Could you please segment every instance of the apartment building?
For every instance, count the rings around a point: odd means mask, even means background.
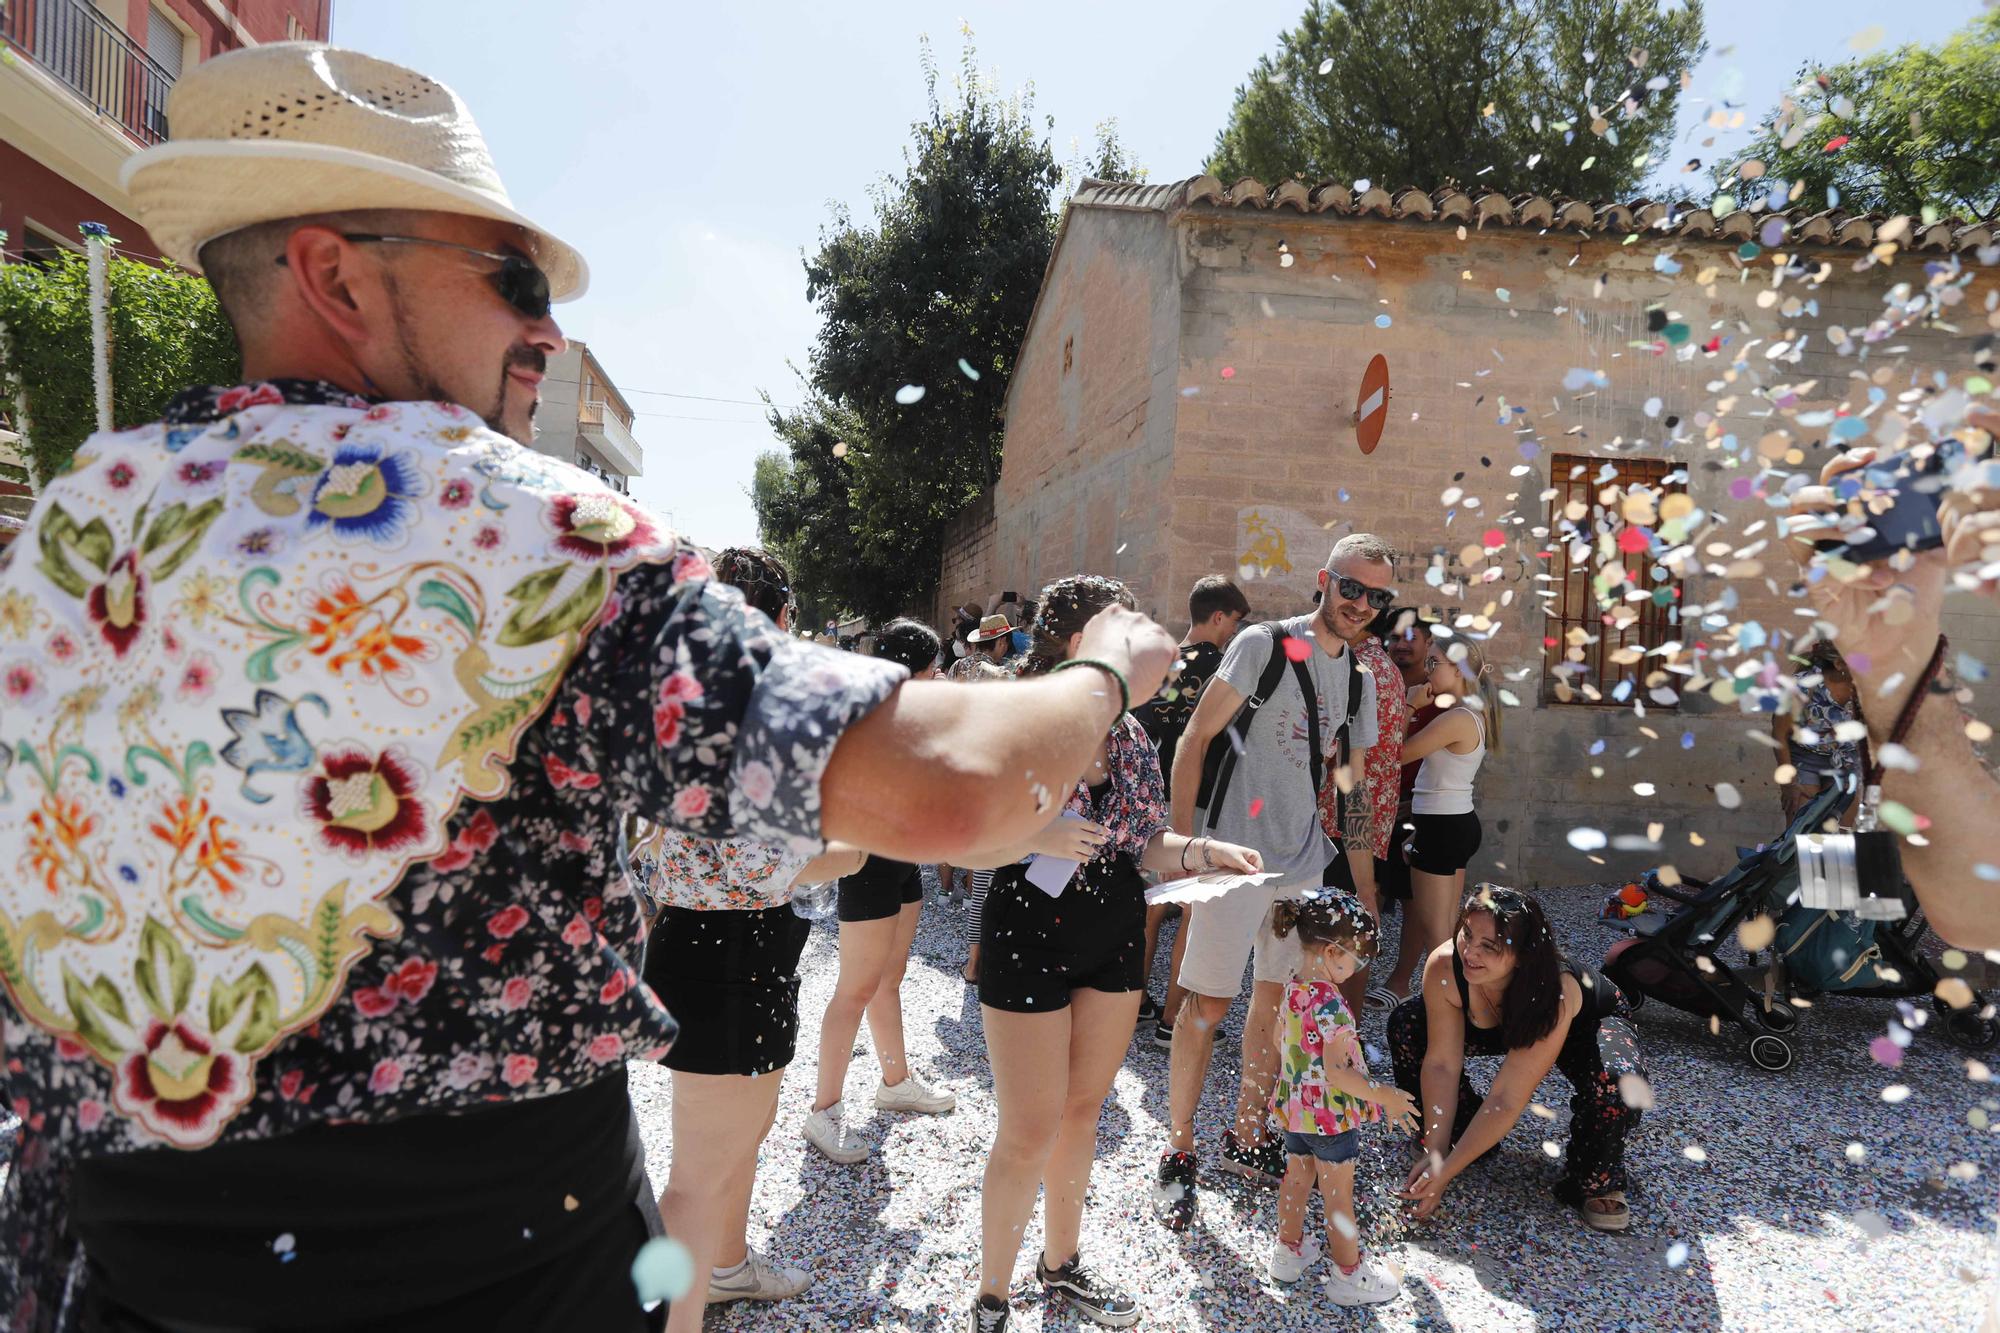
[[[594,472],[622,493],[629,490],[629,480],[642,474],[642,452],[632,433],[633,411],[586,343],[571,338],[564,353],[549,360],[542,388],[542,402],[536,418],[536,449]]]

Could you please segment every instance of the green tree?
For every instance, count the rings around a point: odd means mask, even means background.
[[[797,555],[806,587],[851,611],[879,619],[923,604],[935,583],[946,523],[998,475],[1005,391],[1053,243],[1056,191],[1062,176],[1044,123],[1033,120],[1031,93],[1003,99],[977,71],[968,34],[955,98],[944,101],[928,43],[922,48],[930,115],[914,124],[901,174],[883,179],[871,193],[873,217],[864,224],[838,210],[805,264],[808,292],[823,321],[807,377],[813,400],[799,412],[770,414],[792,457],[788,474],[771,473],[769,493],[755,498],[764,540]],[[848,445],[834,468],[833,443]],[[844,488],[827,475],[842,472]]]
[[[1669,151],[1682,76],[1705,52],[1702,0],[1663,12],[1655,0],[1311,0],[1297,27],[1281,34],[1277,53],[1262,57],[1237,96],[1206,169],[1221,178],[1369,180],[1386,187],[1490,184],[1581,198],[1627,198],[1644,178],[1649,161]]]
[[[44,267],[30,264],[0,264],[0,410],[12,411],[18,394],[27,404],[28,459],[38,480],[63,471],[78,445],[96,426],[86,259],[65,253]],[[233,334],[205,280],[187,273],[113,255],[107,266],[114,426],[129,427],[157,419],[171,395],[192,384],[233,383],[240,375],[240,354]]]
[[[1988,10],[1936,48],[1912,44],[1851,60],[1824,70],[1801,69],[1799,88],[1780,102],[1750,147],[1718,174],[1718,188],[1735,198],[1764,197],[1775,187],[1790,198],[1825,199],[1849,210],[1983,219],[2000,207],[2000,11]]]
[[[764,544],[784,562],[791,573],[803,627],[817,629],[829,619],[839,620],[862,603],[865,584],[851,555],[853,513],[848,454],[863,433],[856,415],[816,395],[789,413],[772,408],[769,420],[787,450],[762,452],[754,462],[751,496]]]

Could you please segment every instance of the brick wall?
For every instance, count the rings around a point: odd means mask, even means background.
[[[1705,643],[1745,620],[1786,638],[1809,625],[1781,590],[1796,574],[1771,529],[1745,537],[1746,526],[1778,512],[1754,489],[1758,441],[1780,422],[1762,391],[1790,384],[1808,406],[1862,405],[1871,386],[1894,398],[1933,370],[1969,370],[1962,340],[1915,332],[1865,360],[1834,354],[1828,327],[1863,328],[1904,269],[1854,272],[1855,251],[1828,252],[1834,273],[1815,289],[1798,280],[1775,288],[1769,259],[1739,262],[1732,246],[1647,239],[1631,244],[1501,227],[1458,237],[1456,226],[1202,208],[1181,217],[1077,209],[1023,353],[996,499],[997,577],[1022,584],[1072,568],[1107,569],[1132,579],[1147,610],[1177,624],[1186,587],[1203,573],[1235,573],[1261,616],[1298,613],[1336,536],[1371,529],[1407,552],[1398,580],[1414,599],[1488,616],[1498,629],[1489,653],[1523,706],[1507,711],[1505,745],[1481,778],[1487,845],[1472,873],[1543,883],[1612,878],[1666,860],[1709,875],[1779,823],[1767,721],[1692,695],[1673,710],[1562,706],[1542,701],[1542,551],[1551,453],[1666,458],[1687,470],[1690,497],[1722,522],[1695,543],[1725,542],[1682,587],[1686,603],[1737,599],[1707,622],[1682,626],[1683,641]],[[1425,564],[1451,561],[1509,514],[1496,580],[1447,593],[1424,586]],[[1361,456],[1349,421],[1364,364],[1379,351],[1390,363],[1393,394],[1381,446]],[[2000,664],[2000,618],[1989,603],[1956,598],[1947,628],[1973,655]],[[1719,355],[1654,356],[1645,317],[1655,303],[1693,330],[1691,345],[1728,338]],[[1657,821],[1665,844],[1586,859],[1564,837],[1579,824],[1642,839]],[[1250,515],[1282,537],[1290,572],[1250,560]],[[1765,356],[1785,328],[1811,334],[1796,362]],[[1573,369],[1601,371],[1610,383],[1565,391],[1564,375]],[[1963,309],[1980,310],[1995,278],[1983,270]],[[1136,337],[1137,308],[1150,301],[1155,337]],[[1741,807],[1722,809],[1715,788],[1726,781],[1741,793]],[[1780,318],[1792,298],[1819,312]],[[1999,702],[1988,683],[1979,704],[1990,718]],[[1661,253],[1684,266],[1676,276],[1654,266]],[[1160,417],[1171,421],[1171,441],[1158,448]]]
[[[991,592],[998,588],[994,568],[995,532],[994,492],[990,487],[950,523],[946,529],[939,581],[931,612],[931,623],[947,635],[954,618],[951,608],[969,603],[984,607]]]

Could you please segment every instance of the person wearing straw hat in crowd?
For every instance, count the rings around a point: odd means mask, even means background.
[[[978,680],[1001,668],[1011,653],[1014,626],[1005,614],[983,616],[978,628],[966,637],[971,651],[954,663],[946,675],[952,680]]]
[[[0,650],[20,703],[0,716],[0,980],[6,989],[4,1094],[22,1121],[22,1145],[0,1201],[0,1322],[15,1330],[647,1327],[631,1271],[656,1217],[625,1084],[626,1059],[664,1050],[676,1025],[634,970],[644,925],[622,838],[632,816],[704,836],[935,858],[1016,842],[1047,821],[1027,780],[1075,782],[1130,693],[1151,694],[1172,658],[1173,640],[1145,618],[1114,607],[1085,630],[1091,668],[997,691],[908,683],[902,668],[789,640],[649,513],[584,472],[525,450],[545,359],[565,346],[548,304],[584,290],[583,258],[512,206],[466,106],[431,78],[353,51],[288,42],[218,56],[179,80],[167,106],[176,137],[126,164],[133,209],[166,257],[206,273],[238,334],[247,384],[182,393],[160,421],[91,437],[40,498],[0,574],[7,619]]]

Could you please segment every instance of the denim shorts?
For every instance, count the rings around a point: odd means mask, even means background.
[[[1359,1156],[1359,1131],[1349,1130],[1336,1135],[1302,1134],[1286,1130],[1283,1135],[1286,1153],[1295,1156],[1310,1156],[1328,1164],[1335,1165],[1351,1162]]]

